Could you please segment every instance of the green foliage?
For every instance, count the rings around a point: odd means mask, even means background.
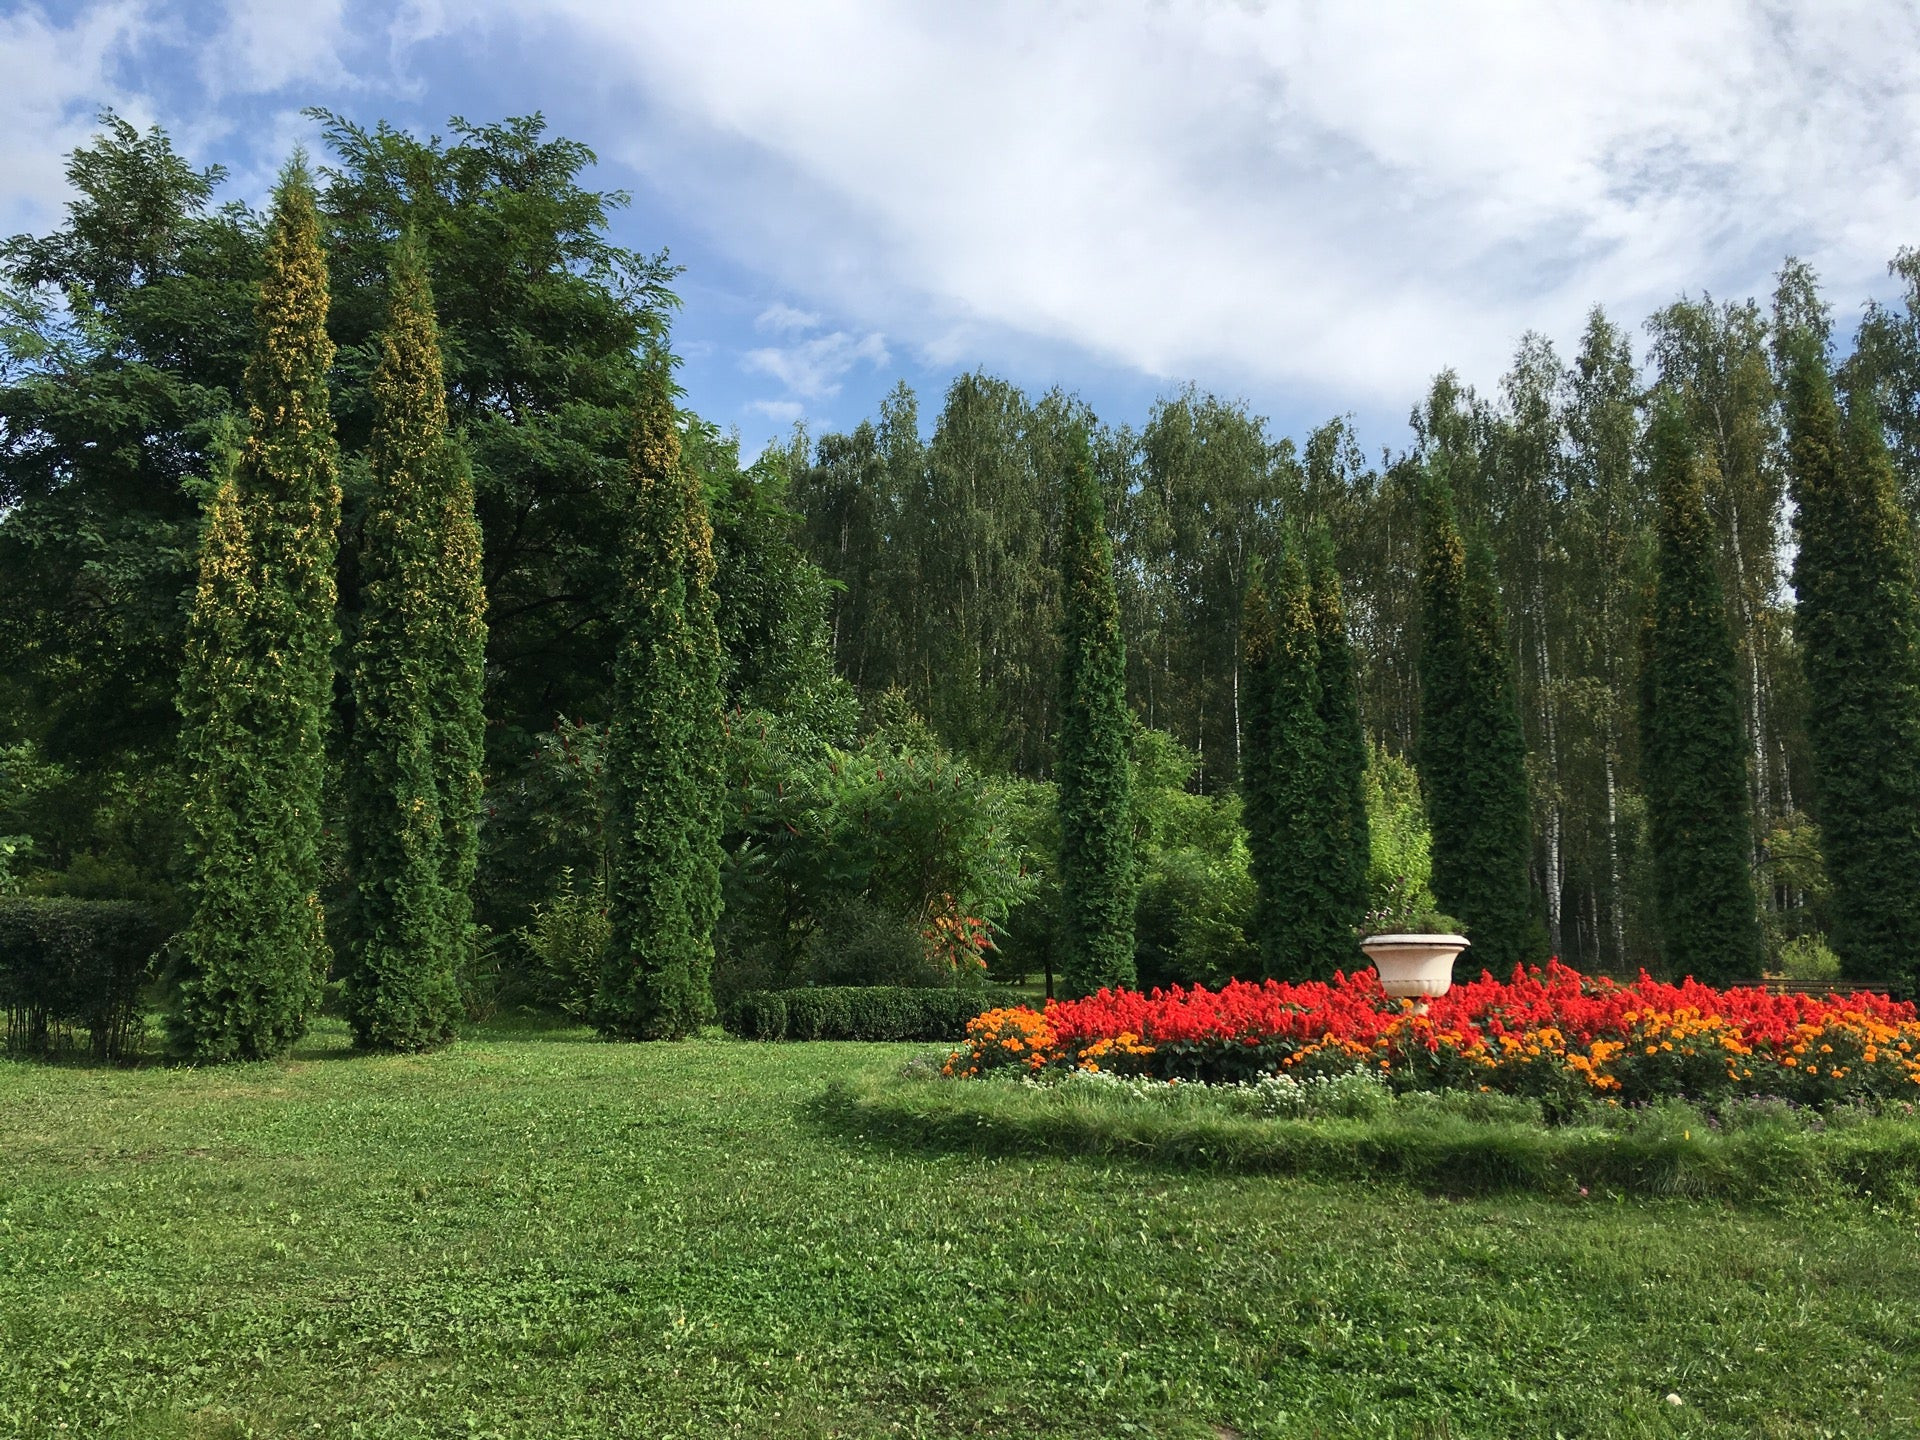
[[[307,171],[298,160],[284,172],[276,197],[256,320],[262,343],[247,369],[248,429],[238,451],[221,465],[204,530],[179,703],[187,723],[182,757],[192,788],[187,810],[195,860],[194,913],[182,941],[181,984],[170,1023],[175,1051],[198,1061],[272,1057],[302,1035],[329,962],[320,903],[324,735],[332,699],[336,547],[339,495],[326,375],[335,349],[327,334],[328,278]]]
[[[607,861],[606,725],[557,719],[548,731],[533,738],[522,761],[508,772],[492,777],[486,791],[480,837],[480,880],[476,887],[482,923],[504,934],[520,927],[549,895],[562,871],[603,877]]]
[[[1006,787],[988,785],[973,767],[934,745],[912,725],[879,727],[852,749],[839,749],[765,714],[749,713],[730,721],[722,941],[716,988],[725,998],[746,989],[778,988],[875,966],[905,965],[909,955],[902,931],[919,937],[939,914],[970,916],[998,925],[1032,888],[1010,830]],[[920,978],[951,984],[958,976],[928,971]]]
[[[1856,387],[1843,423],[1818,334],[1786,336],[1789,455],[1798,549],[1792,574],[1797,600],[1795,631],[1806,676],[1817,817],[1832,888],[1831,941],[1849,978],[1908,984],[1920,978],[1920,892],[1913,880],[1920,872],[1920,619],[1911,536],[1900,506],[1870,387]]]
[[[1256,900],[1252,927],[1264,973],[1275,978],[1325,978],[1353,963],[1352,929],[1366,908],[1367,822],[1364,785],[1367,748],[1360,724],[1338,584],[1329,555],[1318,545],[1312,567],[1296,545],[1288,549],[1271,581],[1257,569],[1247,591],[1242,628],[1246,689],[1246,740],[1242,755],[1242,787]]]
[[[1275,978],[1306,978],[1328,975],[1352,954],[1349,928],[1358,915],[1342,919],[1328,902],[1330,889],[1347,878],[1339,872],[1345,857],[1334,855],[1333,815],[1341,800],[1330,772],[1322,690],[1319,642],[1311,585],[1302,556],[1293,546],[1282,561],[1272,600],[1274,640],[1272,671],[1273,732],[1269,784],[1273,799],[1272,854],[1257,935],[1265,972]]]
[[[1291,440],[1278,440],[1246,404],[1187,386],[1155,402],[1143,426],[1106,430],[1097,441],[1098,464],[1108,498],[1108,519],[1119,554],[1120,594],[1128,651],[1130,698],[1148,726],[1171,733],[1200,758],[1194,788],[1212,795],[1231,789],[1245,756],[1245,706],[1252,693],[1241,660],[1243,598],[1258,558],[1275,548],[1282,509],[1292,516],[1303,485]]]
[[[1259,974],[1261,964],[1258,950],[1249,938],[1256,893],[1245,848],[1218,853],[1196,846],[1177,846],[1153,852],[1145,865],[1135,919],[1137,981],[1142,988],[1201,985],[1216,987],[1233,978]]]
[[[1824,949],[1830,891],[1818,828],[1804,812],[1792,811],[1771,826],[1761,847],[1759,870],[1760,888],[1773,902],[1762,910],[1763,937],[1770,969],[1779,969],[1786,946],[1799,939],[1817,939]]]
[[[1415,910],[1437,909],[1431,893],[1432,840],[1420,791],[1420,778],[1408,761],[1376,742],[1369,754],[1363,785],[1368,816],[1369,859],[1367,876],[1369,912],[1404,903]]]
[[[476,860],[482,738],[481,686],[485,643],[479,537],[470,478],[456,441],[447,433],[444,386],[432,297],[417,242],[408,235],[395,247],[388,326],[372,384],[371,488],[360,533],[358,626],[352,649],[353,727],[347,765],[349,860],[355,893],[345,979],[348,1015],[362,1047],[404,1050],[430,1049],[451,1039],[459,1006],[456,972],[469,941],[470,888]]]
[[[988,1009],[1020,1003],[1022,998],[1010,992],[975,989],[962,990],[870,985],[866,986],[825,986],[744,993],[728,1010],[725,1021],[729,1032],[745,1039],[775,1041],[959,1041],[971,1020]]]
[[[1060,721],[1056,779],[1060,819],[1061,981],[1068,996],[1134,983],[1133,915],[1137,886],[1132,846],[1128,751],[1133,725],[1125,694],[1126,665],[1111,550],[1085,432],[1072,440],[1066,457],[1067,529],[1062,545],[1063,643],[1058,705]]]
[[[810,934],[806,958],[808,976],[812,984],[824,986],[953,986],[957,981],[978,979],[977,972],[962,976],[936,962],[920,926],[902,915],[858,899],[823,915]]]
[[[1321,801],[1326,836],[1327,870],[1323,880],[1324,924],[1343,935],[1339,942],[1326,944],[1315,964],[1327,974],[1349,962],[1352,952],[1343,938],[1367,908],[1371,854],[1367,779],[1370,749],[1360,713],[1353,652],[1347,628],[1346,610],[1331,538],[1323,525],[1313,532],[1309,548],[1310,599],[1315,632],[1320,698],[1319,710],[1327,790]]]
[[[217,431],[241,399],[260,275],[262,224],[242,207],[213,208],[222,169],[195,170],[157,128],[143,132],[107,111],[94,138],[69,155],[65,174],[73,192],[63,227],[46,236],[16,236],[0,245],[0,569],[0,672],[26,703],[49,759],[147,780],[174,758],[176,694],[201,508],[197,493]],[[80,846],[107,839],[85,825],[91,804],[67,819]],[[153,809],[166,812],[173,797],[153,796]]]
[[[1199,770],[1198,757],[1166,732],[1140,727],[1134,732],[1131,787],[1135,850],[1141,878],[1135,917],[1135,959],[1138,982],[1142,987],[1220,983],[1232,977],[1258,974],[1259,958],[1251,939],[1255,893],[1239,795],[1202,795],[1191,789]]]
[[[625,525],[614,716],[609,742],[610,896],[611,935],[596,997],[595,1020],[609,1036],[679,1039],[712,1020],[713,935],[721,904],[722,703],[711,528],[701,483],[683,461],[664,371],[655,372],[636,412]]]
[[[1920,526],[1920,248],[1906,244],[1898,252],[1887,268],[1902,289],[1897,305],[1870,299],[1857,334],[1855,353],[1848,363],[1850,388],[1872,387],[1883,418],[1899,482],[1900,499],[1910,521]]]
[[[608,951],[611,934],[605,879],[597,877],[584,888],[577,888],[571,868],[562,868],[554,895],[535,907],[531,921],[514,934],[534,960],[534,992],[543,1003],[581,1022],[590,1019],[601,966]]]
[[[1280,885],[1282,817],[1275,785],[1279,743],[1276,675],[1280,661],[1274,604],[1264,568],[1255,561],[1242,602],[1240,667],[1246,691],[1243,707],[1243,733],[1239,779],[1251,877],[1255,892],[1251,923],[1252,937],[1261,952],[1262,962],[1271,965],[1270,950],[1280,934],[1274,900]]]
[[[1820,982],[1834,982],[1840,980],[1842,971],[1839,958],[1827,944],[1823,936],[1816,934],[1805,934],[1790,939],[1781,948],[1778,960],[1779,973],[1789,979]]]
[[[1658,402],[1651,429],[1652,467],[1660,504],[1656,573],[1642,644],[1640,735],[1643,775],[1665,962],[1671,973],[1719,986],[1757,975],[1761,964],[1761,940],[1749,863],[1753,846],[1736,659],[1716,572],[1703,471],[1709,461],[1695,450],[1679,400],[1669,394]]]
[[[665,259],[616,246],[607,232],[628,196],[584,187],[595,153],[581,142],[550,134],[539,114],[486,123],[451,120],[444,135],[354,124],[336,113],[314,112],[333,158],[323,202],[334,274],[342,444],[351,452],[366,444],[374,421],[370,379],[379,362],[392,240],[408,230],[418,237],[429,266],[444,354],[449,416],[470,457],[487,570],[490,747],[495,768],[509,771],[554,719],[608,716],[623,570],[627,452],[647,358],[664,346],[676,271]]]
[[[0,897],[0,1006],[7,1014],[7,1048],[49,1053],[56,1047],[66,1026],[87,1029],[92,1056],[103,1061],[127,1053],[143,1027],[139,1001],[166,935],[147,907],[129,901],[31,897]]]
[[[1363,787],[1367,801],[1367,910],[1356,927],[1363,936],[1390,933],[1465,933],[1466,926],[1440,910],[1432,892],[1432,832],[1427,827],[1427,808],[1421,799],[1421,779],[1406,759],[1376,742],[1369,752]]]
[[[724,691],[729,709],[766,711],[825,740],[844,744],[856,729],[859,706],[851,685],[835,673],[826,616],[833,601],[832,582],[799,548],[799,514],[787,507],[791,456],[771,450],[751,467],[741,468],[732,444],[719,441],[708,427],[696,427],[690,461],[705,479],[714,533],[716,616],[724,656]]]
[[[1474,960],[1495,973],[1544,958],[1545,938],[1534,910],[1527,880],[1531,849],[1524,738],[1515,705],[1510,662],[1489,559],[1477,545],[1471,558],[1455,521],[1453,496],[1443,465],[1429,467],[1423,501],[1422,583],[1423,607],[1419,669],[1421,690],[1418,765],[1432,828],[1432,890],[1439,904],[1474,928]]]

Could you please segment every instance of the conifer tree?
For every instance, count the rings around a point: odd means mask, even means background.
[[[324,732],[331,699],[339,490],[326,375],[334,351],[326,330],[330,291],[311,185],[303,160],[295,158],[277,186],[256,316],[259,341],[246,370],[248,430],[236,453],[221,463],[205,526],[182,680],[183,757],[191,791],[186,810],[195,867],[193,915],[183,938],[182,981],[169,1028],[176,1052],[199,1061],[264,1058],[280,1054],[304,1032],[329,960],[320,901]]]
[[[1655,580],[1643,638],[1640,727],[1643,780],[1664,956],[1672,972],[1719,985],[1759,973],[1761,942],[1749,862],[1752,838],[1737,660],[1715,563],[1716,536],[1706,508],[1704,468],[1712,462],[1696,451],[1679,400],[1668,392],[1657,407],[1651,428],[1652,474],[1659,505]]]
[[[722,726],[721,653],[716,620],[712,529],[700,480],[683,460],[666,372],[656,365],[644,379],[632,442],[617,629],[613,721],[609,740],[610,938],[596,990],[595,1015],[604,1034],[635,1039],[682,1038],[712,1020],[713,929],[719,915]]]
[[[1802,332],[1786,340],[1790,475],[1798,546],[1793,577],[1797,600],[1795,632],[1805,671],[1817,814],[1833,892],[1832,943],[1849,978],[1910,984],[1920,977],[1920,841],[1920,619],[1910,538],[1869,387],[1857,386],[1843,423],[1818,335]]]
[[[1274,900],[1278,879],[1275,868],[1279,857],[1274,768],[1277,742],[1275,730],[1275,623],[1264,567],[1257,556],[1251,566],[1243,599],[1241,627],[1241,669],[1244,694],[1240,770],[1243,825],[1247,835],[1249,867],[1254,883],[1252,937],[1261,950],[1263,968],[1274,969],[1266,937],[1278,934]]]
[[[1125,655],[1111,549],[1087,436],[1082,429],[1067,444],[1066,531],[1062,546],[1063,646],[1059,696],[1060,730],[1056,767],[1061,828],[1060,870],[1062,959],[1061,978],[1068,997],[1134,984],[1134,915],[1136,880],[1132,853],[1129,758],[1132,722],[1125,695]]]
[[[1273,817],[1264,904],[1266,924],[1258,937],[1265,972],[1276,978],[1300,979],[1331,971],[1352,936],[1334,933],[1339,925],[1331,913],[1332,871],[1336,861],[1331,821],[1340,801],[1330,783],[1320,670],[1321,662],[1311,583],[1298,547],[1289,547],[1282,560],[1272,599],[1273,650],[1270,697],[1273,743],[1269,762]]]
[[[1320,708],[1328,778],[1328,867],[1326,877],[1329,952],[1317,958],[1316,969],[1329,976],[1335,969],[1352,967],[1356,952],[1352,930],[1367,912],[1370,847],[1366,797],[1369,745],[1360,712],[1353,656],[1330,533],[1318,526],[1310,542],[1312,604],[1319,660]]]
[[[1440,906],[1469,926],[1473,961],[1494,972],[1545,956],[1544,931],[1534,913],[1529,888],[1530,828],[1523,738],[1490,558],[1478,545],[1470,556],[1455,519],[1451,490],[1443,468],[1430,468],[1423,486],[1421,690],[1418,758],[1433,834],[1432,890]]]
[[[396,246],[390,273],[388,323],[372,385],[371,490],[360,544],[361,612],[351,673],[355,715],[348,767],[350,862],[356,893],[347,969],[347,1009],[357,1042],[364,1047],[419,1051],[451,1039],[459,1005],[456,970],[466,937],[476,845],[484,633],[478,530],[465,456],[447,429],[444,384],[431,291],[419,247],[409,235]]]

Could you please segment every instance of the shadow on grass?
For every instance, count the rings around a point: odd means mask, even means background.
[[[514,1010],[499,1012],[483,1021],[461,1024],[459,1039],[475,1041],[557,1042],[574,1043],[598,1039],[598,1032],[573,1017],[521,1007]]]
[[[0,1060],[51,1069],[117,1071],[181,1067],[195,1064],[167,1052],[164,1012],[154,1010],[121,1054],[102,1058],[74,1035],[61,1036],[50,1050],[20,1048],[0,1051]],[[456,1041],[575,1042],[595,1039],[595,1032],[566,1017],[527,1010],[491,1018],[487,1022],[461,1026]],[[325,1013],[315,1016],[308,1030],[281,1058],[304,1064],[369,1058],[386,1052],[359,1049],[353,1043],[351,1029],[343,1016]]]
[[[869,1075],[833,1082],[805,1108],[810,1120],[846,1141],[882,1145],[902,1153],[1081,1157],[1186,1172],[1281,1175],[1340,1181],[1393,1181],[1440,1196],[1480,1196],[1519,1192],[1571,1199],[1613,1195],[1715,1199],[1749,1203],[1866,1197],[1911,1205],[1920,1202],[1920,1122],[1883,1116],[1825,1132],[1771,1123],[1728,1132],[1667,1122],[1656,1116],[1638,1128],[1560,1127],[1446,1117],[1288,1120],[1200,1110],[1171,1110],[1124,1100],[964,1081],[883,1078]]]

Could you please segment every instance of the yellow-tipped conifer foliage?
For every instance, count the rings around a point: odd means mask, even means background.
[[[420,1051],[451,1039],[460,1006],[456,970],[467,939],[476,844],[482,734],[481,690],[485,637],[479,534],[464,451],[448,432],[442,367],[431,290],[421,249],[409,235],[396,246],[390,274],[388,323],[372,385],[371,489],[360,544],[361,607],[351,669],[354,715],[348,770],[350,864],[355,888],[346,977],[347,1008],[357,1043],[368,1048]]]
[[[700,479],[683,460],[666,375],[655,369],[643,383],[631,453],[618,604],[613,717],[608,754],[611,936],[595,997],[595,1021],[608,1036],[643,1039],[683,1037],[712,1020],[713,931],[720,909],[722,698],[712,528]]]
[[[330,290],[311,184],[302,160],[294,160],[276,189],[256,318],[258,341],[245,373],[249,427],[236,453],[222,457],[203,535],[181,692],[189,794],[187,817],[195,866],[193,915],[182,941],[182,980],[169,1030],[177,1053],[201,1061],[274,1057],[304,1033],[329,960],[320,901],[324,736],[331,696],[339,490],[326,374],[334,352],[326,330]]]

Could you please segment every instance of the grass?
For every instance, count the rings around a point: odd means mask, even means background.
[[[1529,1107],[1507,1097],[1411,1095],[1396,1100],[1381,1086],[1378,1113],[1305,1119],[1268,1119],[1224,1099],[1236,1092],[1201,1085],[1132,1091],[1119,1084],[1031,1086],[993,1081],[949,1081],[866,1075],[834,1084],[828,1113],[846,1128],[910,1145],[1002,1156],[1042,1154],[1114,1157],[1170,1167],[1361,1181],[1398,1180],[1444,1196],[1526,1190],[1551,1196],[1623,1194],[1744,1200],[1867,1198],[1909,1203],[1920,1197],[1920,1118],[1837,1113],[1814,1129],[1806,1116],[1760,1111],[1724,1129],[1688,1105],[1595,1113],[1607,1122],[1552,1126],[1502,1114]],[[1461,1113],[1489,1100],[1490,1118]]]
[[[1908,1437],[1920,1426],[1920,1239],[1910,1204],[1439,1198],[1402,1185],[1149,1168],[1117,1159],[934,1150],[863,1131],[849,1098],[897,1067],[909,1047],[708,1042],[652,1047],[601,1045],[574,1031],[497,1034],[427,1058],[349,1058],[332,1028],[283,1065],[117,1071],[0,1062],[0,1434],[28,1437],[519,1436],[1613,1436]]]

